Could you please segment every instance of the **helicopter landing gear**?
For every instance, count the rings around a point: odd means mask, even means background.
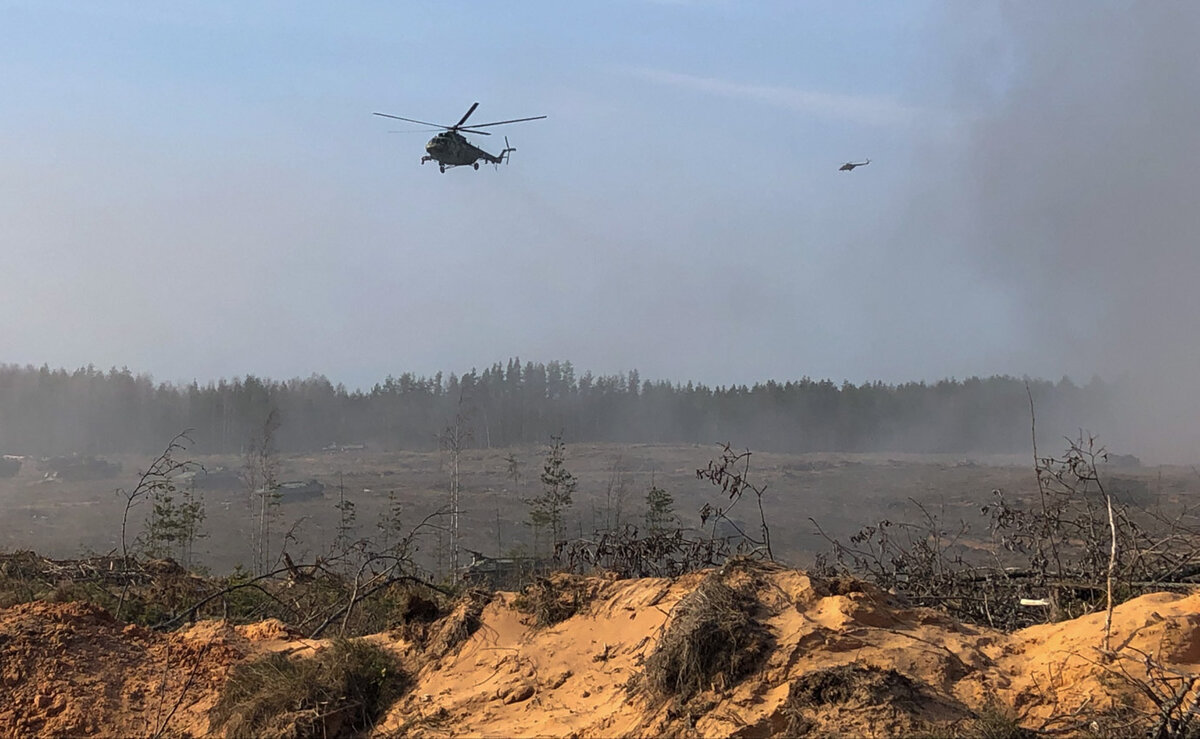
[[[472,164],[473,168],[473,169],[478,170],[479,168],[479,164],[480,163],[476,162]]]
[[[445,166],[444,164],[440,164],[439,167],[440,172],[443,173],[445,172]]]

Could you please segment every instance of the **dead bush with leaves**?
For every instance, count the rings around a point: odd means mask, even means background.
[[[735,452],[729,443],[724,443],[719,458],[710,461],[706,467],[696,471],[696,479],[707,480],[720,489],[728,498],[728,504],[715,506],[706,503],[700,511],[702,524],[713,521],[713,538],[716,538],[717,522],[722,522],[736,530],[741,543],[750,545],[749,550],[740,554],[750,554],[774,561],[770,532],[763,503],[767,486],[750,482],[750,469],[751,451]],[[745,496],[747,492],[751,493],[756,504],[760,522],[759,531],[757,537],[742,529],[730,515],[733,509]]]
[[[593,539],[578,539],[564,543],[558,553],[559,560],[571,572],[588,572],[599,570],[611,573],[620,578],[676,577],[686,573],[721,565],[739,549],[729,538],[706,536],[698,532],[681,528],[650,531],[643,535],[636,526],[626,524],[620,528],[597,533]]]
[[[658,698],[673,698],[684,704],[698,693],[714,688],[728,689],[757,668],[774,643],[771,632],[759,617],[762,605],[747,588],[736,588],[726,583],[718,572],[705,577],[696,589],[682,598],[673,610],[669,624],[655,649],[647,659],[638,684]]]
[[[211,726],[231,739],[299,739],[356,736],[370,727],[408,687],[409,679],[392,654],[383,648],[361,640],[335,640],[329,647],[308,658],[297,658],[278,653],[235,666],[210,717]]]

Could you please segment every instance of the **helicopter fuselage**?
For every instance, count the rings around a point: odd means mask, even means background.
[[[466,138],[457,132],[447,131],[436,135],[426,143],[427,156],[422,157],[422,163],[429,161],[437,161],[442,168],[456,166],[464,166],[471,165],[478,169],[477,162],[481,160],[489,163],[498,164],[502,162],[502,158],[494,156],[470,143]]]

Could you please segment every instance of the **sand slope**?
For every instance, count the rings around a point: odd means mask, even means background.
[[[777,735],[790,724],[784,705],[793,680],[845,665],[859,665],[880,674],[892,669],[910,680],[903,685],[862,686],[846,698],[812,706],[803,713],[810,728],[859,736],[896,736],[931,727],[959,725],[973,710],[993,704],[1037,728],[1057,714],[1056,728],[1072,725],[1071,713],[1082,707],[1102,710],[1141,699],[1116,673],[1123,669],[1136,679],[1145,675],[1140,651],[1179,671],[1194,672],[1200,667],[1200,595],[1151,594],[1119,606],[1114,617],[1112,645],[1126,644],[1118,659],[1104,664],[1102,614],[1008,634],[959,624],[929,609],[907,609],[871,586],[815,581],[800,571],[772,568],[758,574],[756,589],[776,644],[760,670],[731,689],[710,691],[681,706],[624,689],[656,645],[675,605],[706,575],[694,575],[676,580],[610,581],[585,611],[558,625],[538,630],[512,609],[513,596],[507,593],[486,607],[482,628],[456,652],[423,667],[415,690],[391,711],[382,729],[410,736],[640,736],[668,734],[749,737]]]
[[[590,599],[574,617],[541,629],[513,607],[515,594],[499,594],[483,609],[480,628],[453,648],[426,649],[390,633],[371,638],[397,651],[416,674],[415,687],[389,711],[375,736],[660,736],[766,737],[791,729],[858,736],[899,736],[933,727],[959,727],[975,709],[993,703],[1031,727],[1071,728],[1096,712],[1127,705],[1141,711],[1149,704],[1122,676],[1144,677],[1146,655],[1165,667],[1190,675],[1200,670],[1200,595],[1154,594],[1131,601],[1116,609],[1111,642],[1117,654],[1103,652],[1104,613],[1009,634],[958,624],[935,611],[908,608],[875,588],[846,581],[824,582],[782,567],[733,566],[723,573],[700,573],[677,579],[590,580]],[[31,603],[0,610],[0,730],[0,736],[152,736],[166,725],[170,736],[207,734],[207,715],[232,664],[265,651],[290,650],[302,655],[326,644],[300,638],[275,621],[238,628],[207,621],[168,636],[117,623],[105,611],[83,604]],[[758,670],[734,685],[716,685],[683,703],[628,687],[660,640],[677,604],[706,577],[717,577],[756,594],[774,644]],[[806,696],[803,706],[787,705],[789,693]]]

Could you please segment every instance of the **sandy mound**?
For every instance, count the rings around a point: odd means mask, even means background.
[[[1097,613],[1067,622],[1030,627],[985,647],[995,664],[996,682],[1004,687],[1004,701],[1033,720],[1045,721],[1056,713],[1069,715],[1083,708],[1116,715],[1129,706],[1148,711],[1147,699],[1134,686],[1146,680],[1148,660],[1160,678],[1165,675],[1173,680],[1177,674],[1189,678],[1200,675],[1200,592],[1187,595],[1160,593],[1144,595],[1115,608],[1109,650],[1104,649],[1104,613]],[[1062,718],[1051,725],[1070,725],[1070,721]]]
[[[282,648],[289,633],[270,623],[235,629],[221,622],[206,621],[170,634],[160,634],[137,626],[119,624],[104,610],[86,603],[55,603],[33,602],[0,610],[0,690],[8,699],[0,702],[0,737],[152,736],[169,726],[172,736],[207,734],[208,714],[232,664],[264,649]]]
[[[762,605],[762,618],[774,642],[755,672],[733,685],[716,685],[686,701],[664,699],[636,687],[649,659],[680,610],[676,606],[709,575],[697,574],[673,580],[600,581],[594,600],[569,619],[542,629],[513,608],[514,595],[503,594],[484,609],[481,628],[454,653],[427,663],[419,672],[415,689],[391,711],[382,731],[408,736],[622,736],[673,735],[756,737],[808,731],[837,732],[847,736],[901,736],[916,731],[965,727],[976,712],[992,706],[1038,728],[1054,716],[1053,728],[1069,728],[1073,711],[1145,703],[1131,685],[1113,675],[1120,668],[1137,678],[1146,674],[1135,648],[1182,672],[1195,672],[1200,655],[1200,597],[1162,594],[1142,597],[1116,609],[1112,646],[1126,645],[1121,658],[1101,665],[1104,614],[1010,634],[958,624],[936,611],[906,608],[867,584],[817,581],[798,571],[772,567],[730,572],[723,580],[750,588]]]
[[[870,726],[878,736],[905,731],[922,721],[944,722],[968,715],[950,695],[950,689],[967,674],[990,664],[977,645],[978,635],[930,612],[911,612],[896,608],[874,589],[838,595],[801,573],[777,567],[758,572],[730,574],[724,581],[748,587],[762,603],[763,621],[773,638],[773,645],[754,672],[735,685],[715,686],[685,702],[673,701],[633,687],[670,623],[675,608],[709,576],[700,573],[675,580],[655,579],[606,582],[580,613],[556,625],[539,630],[512,608],[513,596],[504,596],[485,608],[482,628],[454,654],[426,665],[417,676],[417,688],[391,712],[385,728],[412,735],[566,736],[571,735],[638,736],[693,732],[702,736],[765,736],[782,731],[789,721],[784,706],[793,679],[822,669],[851,663],[897,669],[922,687],[910,697],[911,711],[892,717],[896,701],[881,701],[877,716],[855,704],[853,711],[840,711],[846,700],[815,707],[810,722],[836,724],[843,732]]]
[[[649,736],[761,737],[809,732],[886,737],[939,729],[946,735],[968,725],[974,713],[992,704],[1030,728],[1081,729],[1098,715],[1126,721],[1150,704],[1131,682],[1146,678],[1146,662],[1190,676],[1200,671],[1200,595],[1148,594],[1116,609],[1109,652],[1104,650],[1104,613],[1009,634],[956,623],[935,611],[907,608],[872,587],[845,581],[825,582],[783,567],[731,565],[719,572],[693,574],[677,579],[587,580],[572,616],[541,626],[515,594],[463,598],[448,617],[417,633],[371,637],[402,655],[416,682],[376,729],[375,736]],[[120,624],[100,609],[81,604],[34,603],[0,610],[0,690],[10,698],[0,704],[0,736],[150,736],[167,724],[172,735],[205,735],[208,714],[233,663],[267,652],[309,653],[324,643],[302,639],[278,621],[238,627],[207,621],[167,636]],[[688,672],[686,696],[663,693],[670,680],[649,680],[647,670],[677,663],[706,664],[699,680]],[[752,662],[732,660],[718,649],[722,622],[754,635]],[[738,602],[752,621],[712,619],[702,612],[706,602]],[[655,652],[671,646],[684,656]]]

